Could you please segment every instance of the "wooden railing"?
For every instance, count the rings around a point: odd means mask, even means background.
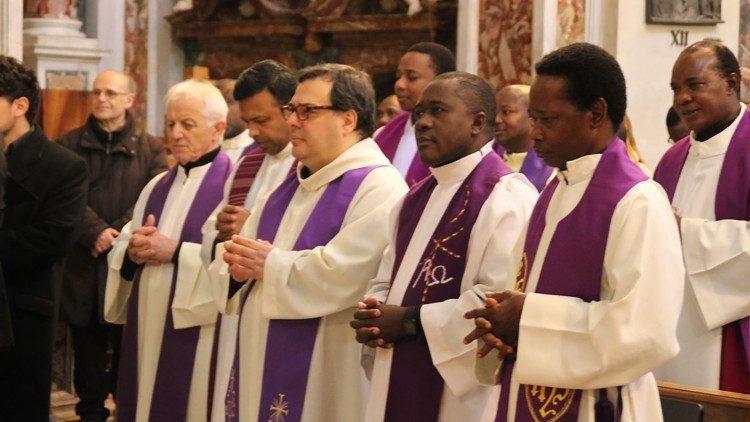
[[[701,404],[704,408],[703,421],[708,422],[750,422],[750,394],[745,394],[701,388],[666,382],[659,382],[658,385],[661,396],[679,400]]]

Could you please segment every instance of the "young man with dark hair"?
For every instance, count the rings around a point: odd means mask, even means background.
[[[750,285],[746,282],[750,269],[750,161],[750,116],[745,105],[739,101],[740,77],[739,63],[729,49],[718,41],[701,41],[690,46],[681,53],[673,67],[671,84],[675,109],[692,133],[667,151],[655,170],[654,179],[663,185],[673,205],[681,236],[681,244],[687,273],[684,302],[678,327],[678,337],[681,348],[680,354],[656,372],[661,380],[750,394]]]
[[[290,141],[291,129],[283,115],[281,107],[290,101],[297,85],[297,80],[290,70],[280,63],[270,60],[264,60],[253,65],[243,71],[234,87],[234,97],[238,104],[240,117],[255,141],[240,160],[233,174],[227,181],[224,191],[224,199],[214,214],[205,222],[204,229],[202,256],[206,265],[213,261],[216,244],[228,240],[239,233],[256,202],[274,190],[296,169]],[[231,373],[237,342],[238,315],[222,315],[218,324],[214,340],[213,372],[210,377],[209,408],[215,420],[221,419],[225,413],[225,397]]]
[[[492,150],[495,109],[493,89],[480,77],[462,72],[449,72],[438,76],[426,87],[413,112],[420,157],[430,168],[431,175],[415,186],[391,212],[389,220],[388,245],[368,292],[350,324],[356,331],[357,341],[376,348],[371,387],[365,421],[403,421],[478,420],[491,390],[476,382],[473,372],[475,349],[462,343],[460,335],[471,329],[472,323],[462,318],[463,313],[482,304],[481,293],[504,288],[504,279],[514,276],[509,254],[529,217],[537,196],[535,188],[522,176],[512,171]]]
[[[557,168],[557,177],[545,187],[532,213],[528,227],[513,255],[519,266],[511,290],[488,294],[484,307],[467,312],[466,318],[475,318],[476,328],[464,340],[468,342],[481,337],[479,355],[497,351],[498,355],[477,360],[477,375],[487,382],[499,384],[499,399],[489,405],[486,418],[497,421],[522,421],[547,420],[552,413],[559,421],[654,420],[662,419],[658,389],[651,371],[674,356],[679,349],[675,333],[682,295],[682,260],[677,229],[663,191],[630,160],[625,146],[615,135],[624,117],[626,102],[625,80],[616,59],[594,44],[576,43],[550,53],[536,65],[536,77],[531,87],[529,111],[534,123],[532,133],[537,153],[550,165]],[[497,380],[498,358],[502,359]]]
[[[291,133],[292,153],[300,162],[294,175],[286,179],[273,193],[258,201],[239,235],[217,246],[216,258],[209,267],[210,283],[216,288],[215,301],[225,313],[241,313],[236,376],[231,380],[226,397],[226,414],[229,420],[301,420],[312,422],[362,420],[366,387],[359,363],[361,347],[355,342],[347,325],[353,305],[364,295],[369,280],[374,276],[386,242],[386,221],[389,210],[406,190],[406,184],[369,136],[374,126],[374,92],[368,75],[345,65],[326,64],[303,69],[298,76],[299,84],[293,97],[283,108]]]
[[[437,75],[455,70],[455,57],[446,47],[432,42],[422,42],[414,45],[401,57],[396,74],[397,79],[394,86],[395,92],[403,112],[380,129],[373,137],[385,155],[401,173],[409,186],[413,185],[430,174],[427,166],[419,159],[413,125],[410,118],[410,114],[426,85]]]
[[[74,233],[84,213],[88,188],[86,164],[83,159],[61,146],[48,141],[42,131],[33,124],[39,104],[40,90],[34,72],[12,58],[0,55],[0,134],[3,140],[9,175],[6,181],[4,219],[0,233],[0,258],[10,304],[10,314],[15,341],[14,346],[0,350],[0,420],[47,421],[49,417],[49,408],[55,292],[64,256],[68,253],[75,239]]]

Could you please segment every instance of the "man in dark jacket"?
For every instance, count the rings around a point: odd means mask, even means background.
[[[12,346],[13,342],[13,335],[11,322],[9,305],[5,283],[1,268],[0,269],[0,349],[7,347]],[[4,189],[7,176],[7,167],[4,154],[0,154],[0,228],[2,226],[4,207]],[[3,140],[0,137],[0,142]]]
[[[53,279],[73,243],[73,234],[83,215],[88,187],[86,163],[79,157],[59,145],[48,141],[40,129],[32,125],[39,104],[40,92],[34,72],[10,57],[0,56],[0,133],[3,137],[9,175],[5,185],[5,212],[3,225],[0,229],[0,261],[6,285],[15,343],[13,347],[0,349],[0,421],[47,421],[49,416],[53,319],[55,298]]]
[[[85,421],[104,421],[110,414],[103,404],[109,393],[115,391],[122,326],[109,324],[104,321],[102,308],[107,274],[107,252],[121,229],[132,217],[133,207],[141,191],[149,180],[166,169],[166,159],[162,142],[139,130],[129,110],[133,104],[135,88],[132,78],[125,74],[109,70],[99,74],[94,81],[92,95],[92,114],[84,125],[62,136],[58,142],[82,157],[89,166],[89,188],[88,203],[76,242],[67,260],[63,284],[62,317],[70,324],[74,347],[75,387],[80,400],[76,408],[78,415]],[[107,375],[107,350],[111,343],[114,352],[110,375]]]

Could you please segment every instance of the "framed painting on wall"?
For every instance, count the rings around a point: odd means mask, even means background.
[[[656,24],[708,25],[722,23],[721,14],[721,0],[647,0],[646,15],[646,22]]]

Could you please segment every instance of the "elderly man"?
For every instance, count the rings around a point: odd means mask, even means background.
[[[528,113],[529,92],[530,88],[528,85],[510,85],[501,89],[497,95],[497,114],[495,120],[495,143],[493,147],[510,168],[525,175],[540,192],[552,175],[552,167],[546,165],[533,149],[533,141],[530,136],[531,130],[531,120]]]
[[[233,235],[238,234],[255,203],[272,191],[293,171],[294,158],[290,141],[291,129],[282,113],[281,107],[289,102],[297,86],[297,80],[288,68],[272,60],[264,60],[251,66],[241,74],[234,88],[234,96],[239,104],[240,116],[254,140],[253,149],[241,159],[232,177],[226,182],[224,198],[218,213],[209,218],[204,226],[203,257],[207,265],[214,259],[212,253],[217,242],[228,240]],[[225,399],[232,363],[235,355],[238,315],[222,315],[215,336],[214,360],[216,364],[211,367],[215,369],[210,378],[211,388],[209,395],[211,411],[215,419],[222,419],[225,413]]]
[[[221,79],[215,82],[215,86],[220,90],[228,106],[227,125],[221,146],[221,150],[230,157],[233,163],[236,163],[252,149],[254,141],[241,118],[239,105],[233,94],[237,81],[233,79]]]
[[[423,42],[412,45],[401,58],[398,66],[394,88],[399,104],[404,112],[392,119],[374,135],[375,140],[385,155],[399,171],[410,187],[430,174],[426,165],[421,161],[417,152],[417,146],[413,124],[410,119],[411,112],[426,85],[437,75],[455,70],[455,57],[446,47],[432,42]]]
[[[117,238],[109,255],[110,264],[105,297],[105,318],[112,323],[126,324],[124,328],[118,386],[118,421],[170,420],[205,420],[209,369],[216,312],[209,290],[201,291],[199,281],[204,270],[200,256],[203,224],[220,203],[224,185],[232,170],[232,162],[219,148],[226,122],[227,105],[219,91],[208,82],[189,80],[174,85],[165,96],[166,114],[165,118],[167,141],[179,165],[149,181],[136,203],[132,219]]]
[[[92,113],[84,125],[62,136],[57,143],[68,148],[84,159],[88,163],[90,184],[86,212],[80,223],[80,235],[67,259],[63,281],[62,316],[70,325],[74,346],[75,390],[81,401],[75,406],[78,416],[87,421],[106,420],[110,413],[104,406],[104,401],[110,392],[115,392],[122,326],[107,324],[103,317],[103,301],[108,267],[106,253],[125,224],[131,220],[134,205],[141,191],[148,181],[166,169],[166,158],[162,142],[140,130],[129,111],[133,104],[135,88],[132,78],[121,72],[108,70],[99,74],[94,81],[91,94]],[[106,373],[109,345],[114,351],[110,376]]]
[[[531,88],[529,110],[533,123],[532,135],[537,153],[550,165],[558,168],[558,177],[545,187],[532,213],[526,232],[513,255],[519,266],[512,291],[487,294],[486,307],[470,311],[466,316],[475,319],[476,328],[465,341],[483,337],[480,355],[495,347],[500,352],[499,399],[491,402],[484,420],[509,421],[547,420],[552,413],[560,421],[661,420],[659,394],[652,370],[675,355],[679,349],[675,334],[682,294],[682,271],[678,232],[663,191],[630,160],[624,143],[615,138],[626,108],[625,79],[614,57],[592,44],[576,43],[550,53],[536,65],[536,77]],[[478,361],[478,373],[485,382],[496,382],[497,356]]]
[[[463,313],[482,304],[482,291],[496,291],[504,287],[504,281],[514,275],[509,254],[528,219],[537,197],[536,189],[522,176],[512,171],[492,150],[495,110],[493,89],[478,76],[460,72],[450,72],[438,76],[426,87],[413,112],[420,156],[433,174],[413,187],[400,204],[393,209],[389,222],[389,243],[367,297],[351,323],[360,342],[385,348],[377,349],[366,417],[368,421],[403,421],[478,420],[491,390],[478,384],[473,374],[475,352],[471,346],[462,344],[460,335],[471,329],[472,323],[462,318]]]
[[[15,342],[14,346],[0,350],[0,421],[47,421],[49,417],[49,398],[52,361],[52,338],[55,296],[54,284],[58,283],[63,259],[73,244],[75,230],[85,211],[87,186],[86,162],[68,150],[47,140],[42,131],[33,125],[41,96],[35,73],[12,58],[0,55],[0,136],[4,142],[9,177],[6,181],[4,220],[0,232],[0,262],[5,280],[10,307],[9,311]]]
[[[737,60],[727,47],[717,41],[702,41],[689,46],[679,56],[673,67],[671,85],[674,95],[674,107],[692,132],[669,149],[657,167],[653,178],[663,185],[676,211],[687,273],[685,298],[678,328],[681,350],[679,355],[660,369],[657,374],[662,380],[750,394],[750,285],[746,282],[750,269],[750,176],[746,171],[750,164],[750,114],[739,100],[740,72]]]
[[[228,420],[256,421],[278,418],[309,421],[362,420],[365,388],[359,362],[361,347],[355,342],[347,325],[354,304],[364,295],[368,281],[374,276],[386,242],[386,216],[395,202],[406,190],[406,184],[369,136],[374,126],[374,95],[369,76],[348,66],[327,64],[306,68],[298,76],[299,83],[293,98],[283,109],[291,129],[292,154],[300,161],[296,174],[288,178],[269,196],[257,202],[240,235],[218,246],[215,260],[209,268],[216,299],[221,308],[230,313],[241,312],[238,359],[226,397]]]

